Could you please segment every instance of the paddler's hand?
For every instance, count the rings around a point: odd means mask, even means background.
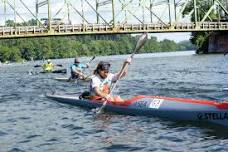
[[[89,63],[86,63],[87,68],[89,68],[90,64],[89,66]]]
[[[124,61],[126,62],[124,63],[131,64],[132,59],[133,58],[129,57]]]
[[[109,101],[111,100],[111,97],[108,93],[105,97],[106,100]]]
[[[86,75],[82,74],[80,77],[80,79],[84,80],[86,77]]]

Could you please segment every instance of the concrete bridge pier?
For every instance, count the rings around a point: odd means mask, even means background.
[[[228,32],[226,31],[222,31],[224,32],[214,32],[210,35],[209,40],[208,53],[221,53],[228,52]]]

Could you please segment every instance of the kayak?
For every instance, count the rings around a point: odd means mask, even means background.
[[[54,79],[54,80],[68,82],[69,80],[69,78],[65,77],[56,77],[52,79]],[[73,78],[72,80],[76,81],[76,79],[74,80]]]
[[[78,82],[80,80],[80,82],[89,82],[90,80],[90,78],[87,79],[70,79],[70,81],[68,77],[56,77],[52,79],[54,79],[54,80],[66,82]]]
[[[130,115],[137,115],[146,116],[159,117],[164,118],[169,120],[184,121],[210,122],[226,126],[228,126],[228,102],[220,102],[206,100],[192,99],[181,98],[177,98],[158,96],[145,96],[139,95],[141,96],[137,96],[127,99],[123,102],[115,103],[108,101],[105,107],[104,106],[104,111],[117,112],[115,113]],[[46,97],[61,103],[93,109],[93,108],[97,108],[102,106],[103,101],[83,99],[78,97],[79,96],[65,95],[51,94],[47,94]]]
[[[48,71],[43,71],[39,73],[62,73],[66,74],[67,73],[67,69],[58,69],[60,70]]]

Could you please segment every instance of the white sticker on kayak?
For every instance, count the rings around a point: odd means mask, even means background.
[[[159,109],[159,108],[163,102],[165,100],[163,99],[152,99],[154,100],[150,103],[149,108]]]

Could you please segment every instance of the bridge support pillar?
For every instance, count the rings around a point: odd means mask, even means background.
[[[53,30],[52,28],[48,30],[48,34],[54,34],[54,28]]]
[[[208,53],[223,53],[228,51],[228,32],[226,31],[222,32],[214,32],[210,35],[209,40]]]

